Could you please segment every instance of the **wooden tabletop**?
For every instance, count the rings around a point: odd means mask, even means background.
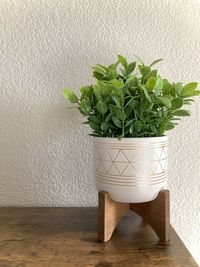
[[[97,208],[0,208],[0,267],[87,267],[91,266],[100,267],[153,267],[157,266],[162,267],[189,267],[198,266],[173,229],[171,229],[171,240],[166,244],[160,243],[157,237],[151,228],[141,220],[138,216],[131,213],[124,217],[116,229],[110,241],[106,243],[99,243],[97,240]]]

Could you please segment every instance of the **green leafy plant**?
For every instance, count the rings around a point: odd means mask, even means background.
[[[194,101],[193,97],[200,94],[200,90],[197,90],[198,83],[192,82],[185,85],[179,82],[177,83],[171,82],[159,75],[156,69],[152,67],[163,59],[154,60],[148,67],[139,59],[134,62],[128,63],[125,57],[119,54],[117,62],[108,66],[104,66],[99,64],[93,67],[93,77],[97,80],[94,84],[86,86],[80,87],[80,98],[75,94],[73,90],[69,89],[64,89],[64,96],[73,103],[76,103],[80,111],[86,118],[86,124],[89,124],[93,132],[92,135],[103,137],[151,137],[162,136],[165,132],[174,128],[178,123],[180,117],[189,116],[190,112],[182,107],[189,104]]]

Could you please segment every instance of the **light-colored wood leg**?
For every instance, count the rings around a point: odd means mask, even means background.
[[[134,212],[141,216],[152,228],[155,232],[159,238],[160,240],[165,242],[169,240],[169,235],[170,215],[170,207],[169,190],[162,190],[156,199],[150,202],[143,203],[137,204],[130,204],[130,209]]]
[[[169,199],[169,190],[162,190],[156,199],[150,202],[132,204],[132,203],[121,203],[113,201],[110,197],[108,193],[103,191],[99,193],[99,206],[98,237],[99,241],[105,242],[110,240],[114,230],[121,219],[126,213],[130,210],[136,213],[142,217],[152,228],[155,232],[161,241],[165,242],[169,240],[169,234],[170,216],[169,212],[170,208]]]
[[[98,237],[99,241],[105,242],[109,240],[110,240],[111,237],[116,226],[120,220],[130,209],[130,204],[126,203],[119,203],[114,201],[110,198],[109,193],[103,191],[99,193],[99,206],[98,231]]]

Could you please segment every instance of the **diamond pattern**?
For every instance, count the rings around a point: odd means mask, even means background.
[[[109,151],[105,151],[105,154],[104,152],[102,160],[105,161],[112,161],[111,157],[109,153]]]
[[[116,157],[119,152],[119,150],[117,149],[109,149],[109,154],[112,161],[114,161]]]
[[[119,150],[119,152],[116,157],[115,160],[115,162],[128,162],[128,160],[123,151]]]
[[[113,163],[110,161],[102,161],[102,164],[104,168],[106,173],[108,172],[110,168]]]
[[[137,174],[137,173],[133,167],[131,163],[129,163],[123,172],[123,176],[132,176]]]
[[[120,174],[120,175],[124,172],[125,168],[127,168],[128,163],[126,162],[117,162],[117,164],[115,164],[115,165],[118,170]]]
[[[112,175],[119,175],[120,174],[114,163],[113,162],[110,168],[108,173]]]
[[[108,146],[108,148],[102,147],[96,147],[94,161],[95,159],[95,169],[97,173],[108,175],[115,175],[124,177],[129,176],[137,176],[152,175],[156,175],[161,174],[167,170],[167,146],[156,147],[152,147],[147,149],[134,147],[129,148],[119,149],[115,147],[113,148]]]

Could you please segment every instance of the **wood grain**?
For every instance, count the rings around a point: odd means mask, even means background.
[[[169,235],[170,215],[170,207],[169,190],[163,190],[161,191],[160,191],[158,196],[155,200],[148,202],[137,204],[131,204],[130,207],[131,210],[141,216],[146,222],[150,224],[150,225],[158,236],[161,241],[165,242],[169,240]]]
[[[109,240],[110,240],[114,230],[116,227],[118,223],[122,218],[130,209],[130,204],[126,203],[119,203],[112,200],[107,192],[99,192],[99,206],[98,227],[98,240],[101,241],[105,242]]]
[[[111,237],[114,230],[118,223],[126,213],[130,210],[136,213],[142,217],[153,229],[161,241],[165,242],[169,240],[169,224],[170,226],[169,211],[170,207],[169,202],[169,190],[163,190],[159,192],[158,197],[154,200],[149,202],[133,204],[125,203],[120,203],[112,200],[110,197],[108,192],[99,192],[99,206],[98,229],[98,239],[103,242],[107,242]]]
[[[133,213],[129,213],[120,221],[115,230],[111,240],[107,243],[99,243],[97,240],[97,226],[98,212],[97,208],[0,208],[0,267],[88,267],[92,266],[99,267],[168,267],[193,267],[197,266],[192,257],[179,238],[171,227],[171,237],[170,241],[166,243],[160,242],[158,238],[150,226],[142,221],[140,217]]]

